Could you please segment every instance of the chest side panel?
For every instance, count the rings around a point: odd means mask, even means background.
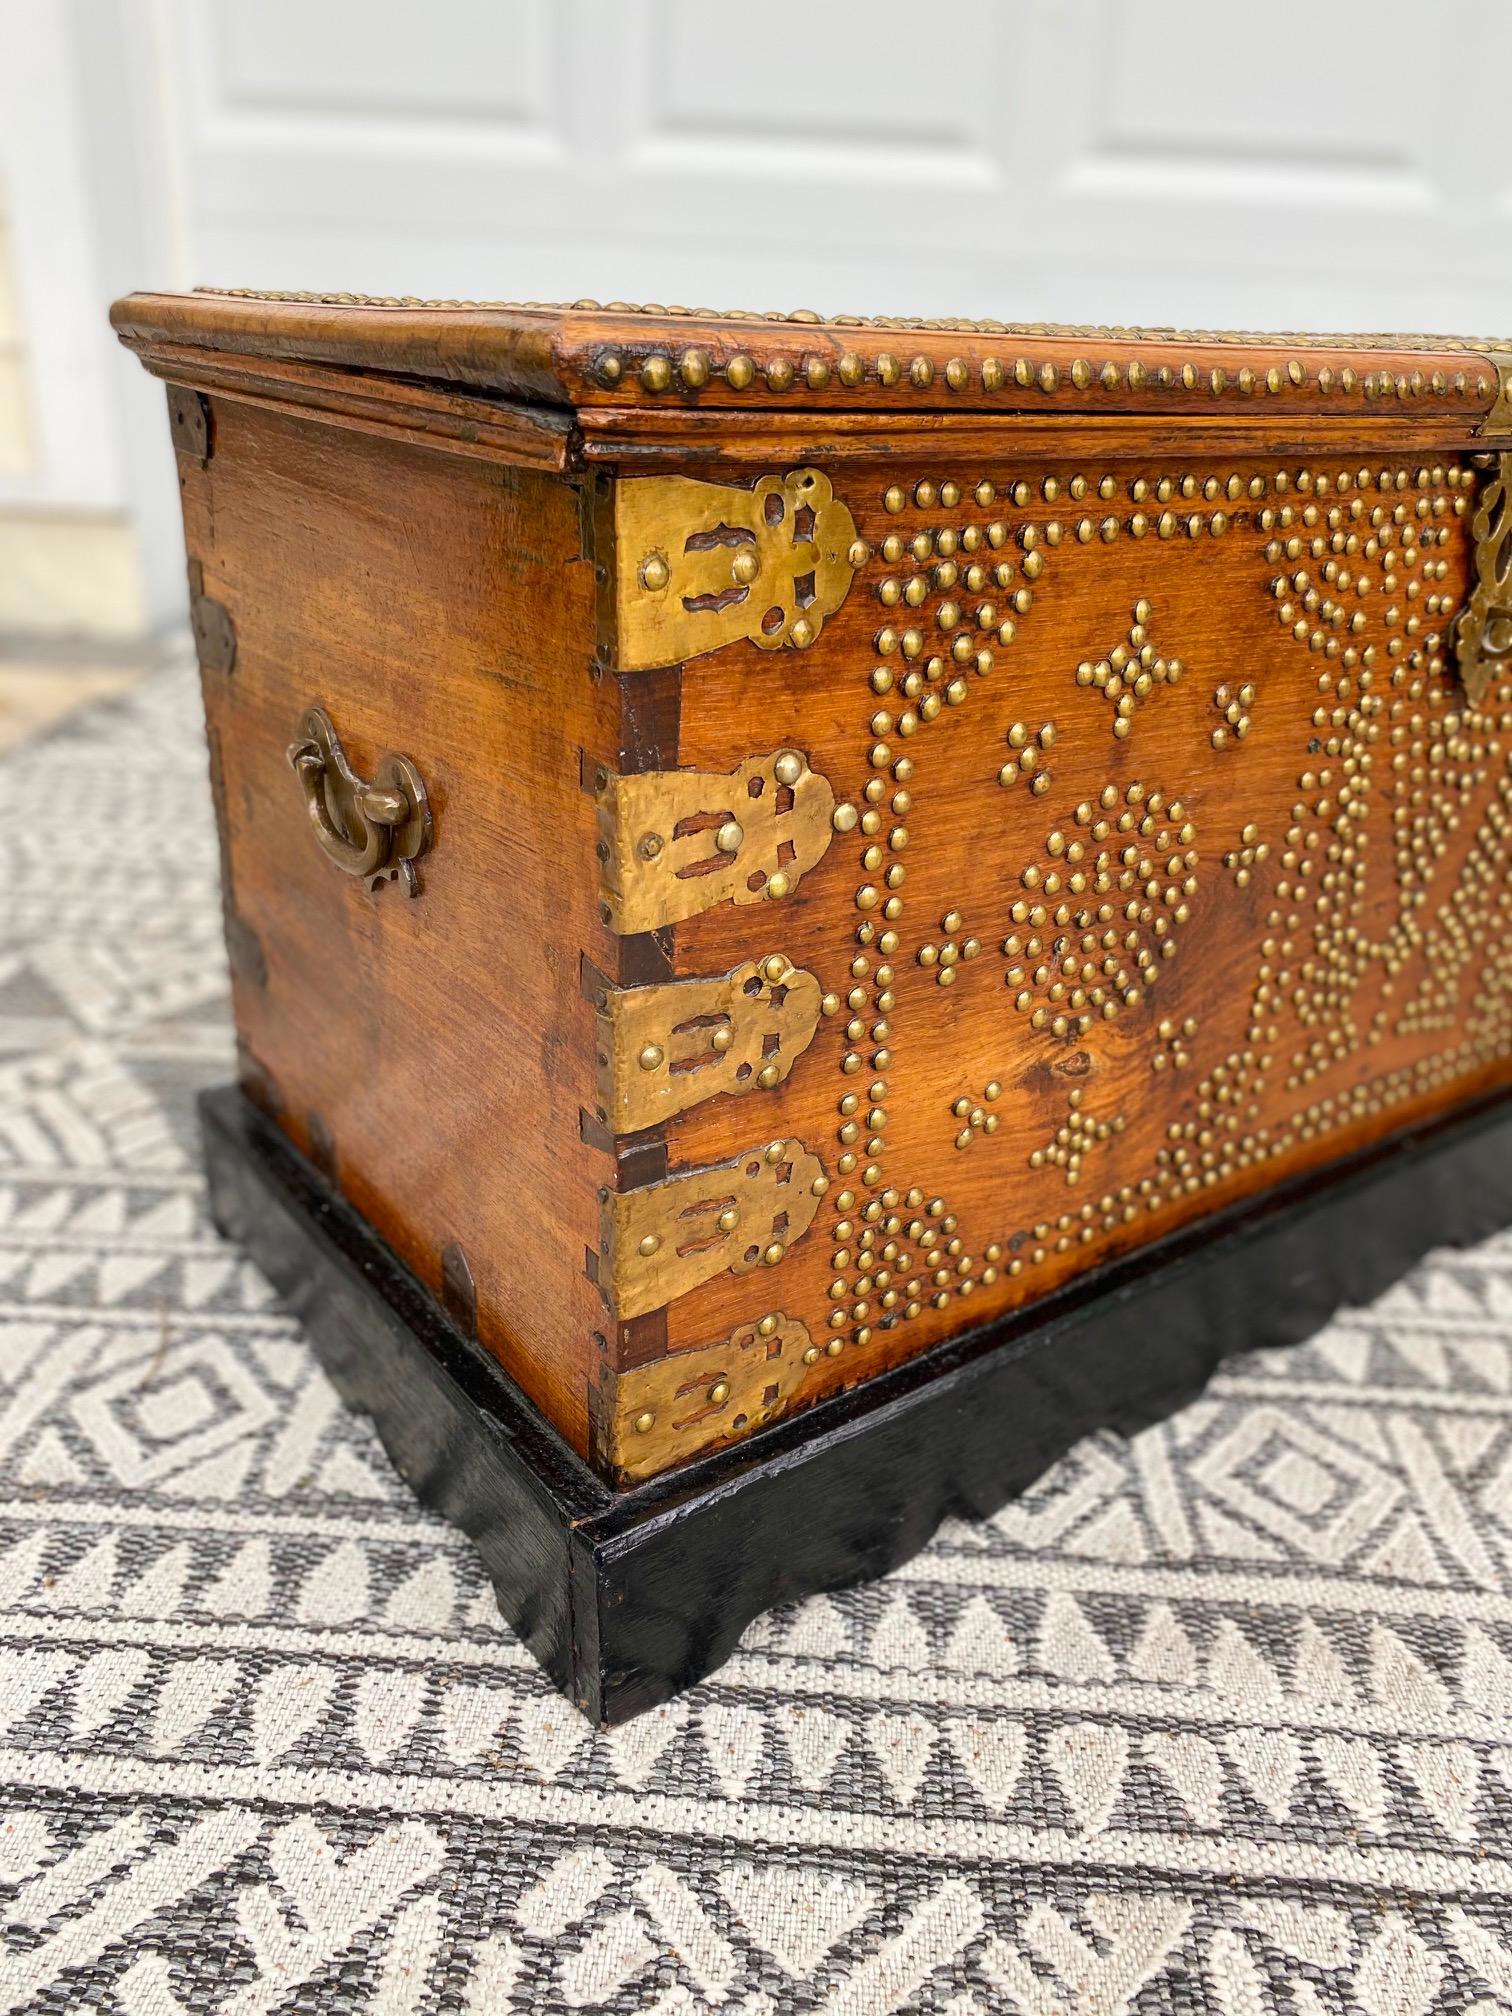
[[[600,1154],[579,1141],[579,1112],[592,1097],[593,1013],[580,988],[581,949],[595,941],[594,806],[581,787],[582,752],[601,744],[603,689],[590,681],[594,587],[575,492],[556,478],[395,443],[226,400],[211,402],[209,456],[180,455],[214,779],[222,829],[235,1010],[244,1082],[415,1272],[460,1317],[580,1448],[593,1333],[604,1319],[583,1260],[594,1240]],[[407,758],[429,798],[430,844],[413,862],[419,893],[407,899],[401,879],[370,887],[319,843],[290,745],[307,744],[310,708],[322,709],[356,780],[382,785],[386,754]],[[215,640],[217,607],[235,632],[233,662]]]
[[[718,1273],[670,1303],[668,1345],[689,1350],[775,1313],[810,1333],[810,1362],[783,1405],[856,1381],[958,1329],[1009,1312],[1106,1260],[1512,1077],[1511,689],[1494,668],[1478,706],[1469,701],[1451,637],[1471,584],[1478,471],[1462,456],[1015,458],[1010,449],[971,461],[825,463],[823,473],[861,541],[848,591],[805,648],[767,649],[747,638],[685,661],[679,758],[685,767],[730,774],[757,748],[795,750],[834,791],[833,843],[778,902],[714,905],[676,925],[676,971],[717,975],[774,953],[817,980],[824,1004],[813,1039],[761,1101],[706,1100],[667,1123],[670,1165],[693,1168],[759,1139],[798,1140],[829,1180],[814,1222],[769,1269]]]

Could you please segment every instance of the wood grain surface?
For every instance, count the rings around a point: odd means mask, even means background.
[[[608,689],[588,679],[594,589],[575,492],[551,478],[495,462],[430,451],[216,399],[212,453],[203,470],[180,457],[188,549],[237,626],[234,670],[205,672],[206,711],[226,839],[232,946],[258,948],[233,964],[233,1000],[247,1083],[303,1149],[325,1133],[339,1187],[421,1280],[439,1293],[443,1248],[460,1243],[476,1286],[478,1334],[568,1437],[583,1444],[590,1361],[602,1306],[584,1270],[609,1157],[580,1143],[579,1114],[591,1076],[593,1013],[581,990],[579,960],[592,935],[594,809],[579,780],[583,748],[616,749]],[[436,828],[416,900],[339,873],[316,844],[285,752],[306,707],[324,706],[360,776],[390,749],[413,758],[430,793]]]

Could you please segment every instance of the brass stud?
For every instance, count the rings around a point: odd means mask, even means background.
[[[707,1397],[708,1403],[714,1406],[721,1406],[729,1399],[731,1390],[729,1382],[723,1378],[714,1382],[708,1390]]]
[[[654,354],[645,358],[640,369],[640,382],[645,390],[652,393],[659,393],[666,390],[670,384],[672,375],[670,363],[664,355]]]
[[[788,787],[796,786],[802,777],[806,767],[803,757],[795,751],[784,750],[777,756],[773,767],[775,776],[778,782]]]
[[[648,1434],[655,1424],[655,1414],[649,1410],[643,1412],[636,1416],[633,1425],[636,1432],[640,1434]]]
[[[665,557],[660,554],[652,554],[642,564],[639,574],[641,585],[650,592],[659,592],[665,589],[670,581],[670,570]]]
[[[692,389],[697,390],[707,383],[710,375],[710,362],[706,352],[697,348],[692,348],[683,353],[679,366],[679,373],[685,385]]]
[[[731,819],[721,824],[715,835],[715,843],[719,852],[729,855],[733,855],[739,852],[745,838],[743,829],[738,821]]]
[[[661,1046],[653,1042],[645,1045],[639,1053],[638,1062],[641,1069],[648,1072],[656,1070],[663,1063],[665,1054]]]
[[[725,368],[726,381],[732,389],[743,390],[750,386],[755,376],[755,368],[752,358],[742,353],[738,353],[730,358]]]

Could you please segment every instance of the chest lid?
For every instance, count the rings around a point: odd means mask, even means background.
[[[1010,324],[995,320],[924,320],[715,311],[580,300],[569,304],[444,301],[334,294],[202,290],[187,294],[139,293],[117,302],[111,317],[123,341],[138,350],[206,351],[437,383],[584,415],[706,411],[729,415],[792,412],[869,416],[1006,414],[1234,418],[1286,429],[1308,415],[1442,422],[1447,437],[1512,434],[1512,342],[1389,335],[1315,335]]]

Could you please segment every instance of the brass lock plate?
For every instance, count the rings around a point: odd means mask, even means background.
[[[615,487],[616,661],[627,672],[666,666],[744,639],[766,649],[808,647],[846,597],[856,568],[869,556],[847,507],[834,497],[830,480],[815,468],[762,477],[752,490],[680,477],[623,478]]]
[[[598,1282],[614,1319],[621,1322],[660,1308],[720,1273],[778,1266],[791,1245],[811,1227],[828,1184],[820,1159],[795,1138],[752,1148],[729,1161],[675,1174],[660,1181],[623,1191],[602,1190]]]
[[[629,1133],[663,1122],[714,1096],[773,1089],[784,1080],[812,1040],[820,1016],[822,996],[817,977],[775,952],[714,978],[699,978],[629,989],[607,988],[598,993],[597,1059],[599,1115],[615,1133]]]
[[[1477,431],[1480,437],[1489,443],[1507,440],[1512,434],[1512,355],[1505,351],[1492,351],[1487,354],[1487,360],[1495,367],[1497,374],[1497,397]]]
[[[1472,520],[1474,578],[1471,593],[1454,626],[1453,637],[1461,679],[1472,706],[1481,707],[1493,678],[1512,662],[1512,453],[1501,453],[1483,479]]]
[[[803,1323],[778,1311],[737,1329],[728,1340],[686,1351],[613,1375],[607,1424],[607,1460],[624,1481],[639,1481],[720,1442],[753,1433],[783,1412],[821,1354]]]
[[[747,904],[786,897],[826,851],[832,838],[833,790],[800,752],[789,749],[751,757],[728,776],[681,770],[621,776],[601,769],[594,779],[599,812],[600,911],[604,922],[619,934],[654,931],[727,901]]]

